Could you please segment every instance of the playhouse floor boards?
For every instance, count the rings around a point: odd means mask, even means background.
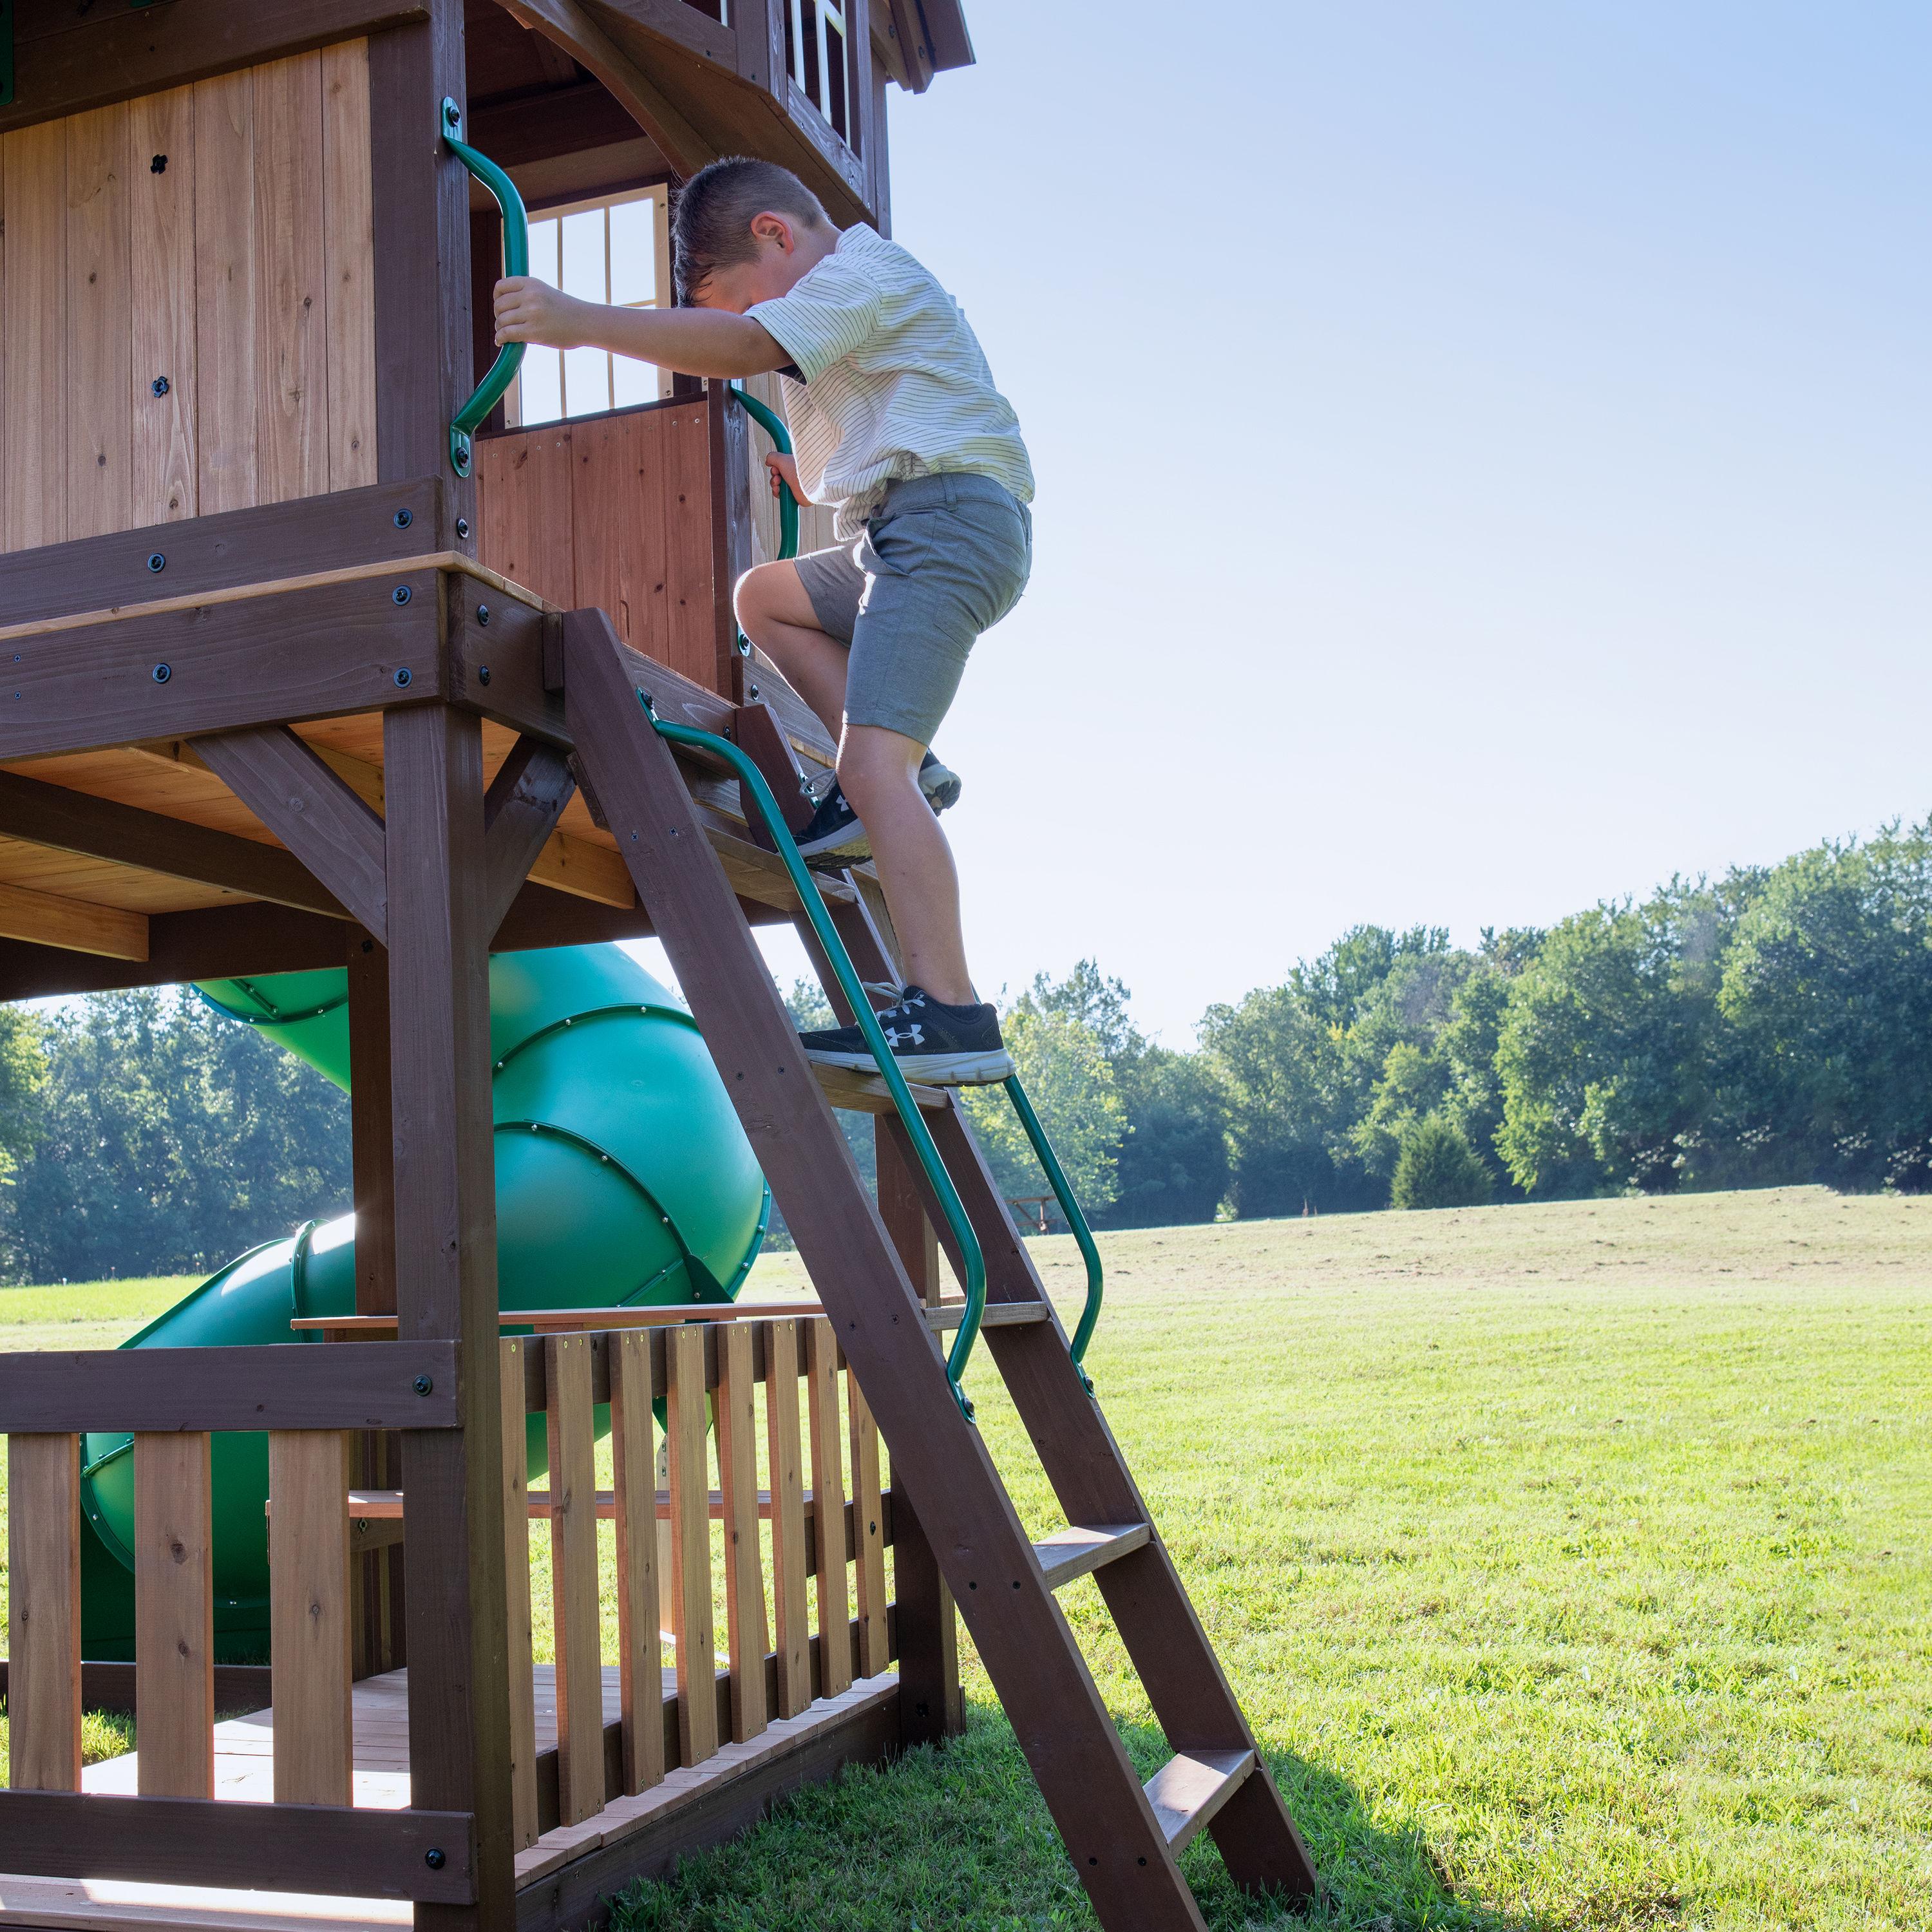
[[[175,1928],[181,1932],[367,1932],[372,1928],[410,1926],[413,1912],[408,1902],[92,1880],[62,1880],[0,1875],[0,1926],[62,1928],[67,1932],[119,1932],[136,1926]],[[570,1861],[644,1827],[701,1794],[804,1745],[818,1730],[897,1695],[896,1672],[858,1682],[842,1696],[818,1701],[796,1718],[775,1722],[751,1742],[726,1745],[701,1766],[670,1772],[662,1784],[640,1797],[615,1800],[590,1821],[553,1830],[516,1858],[518,1886],[532,1885]],[[400,1809],[409,1802],[406,1671],[399,1670],[356,1683],[352,1694],[354,1802],[359,1806]],[[257,1802],[272,1800],[272,1708],[226,1720],[214,1728],[216,1798]],[[82,1787],[89,1792],[135,1793],[138,1754],[130,1754],[87,1768]],[[538,1750],[554,1749],[556,1736],[554,1669],[535,1668]],[[604,1715],[608,1724],[620,1717],[619,1672],[614,1666],[603,1670]],[[674,1672],[665,1672],[667,1694],[675,1690]]]

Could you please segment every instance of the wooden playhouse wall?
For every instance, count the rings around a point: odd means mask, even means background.
[[[11,551],[340,489],[377,481],[368,43],[359,39],[0,136],[0,551]]]

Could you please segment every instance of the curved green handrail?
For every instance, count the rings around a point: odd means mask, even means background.
[[[874,1011],[763,775],[739,747],[715,734],[658,717],[648,694],[640,688],[636,694],[659,735],[672,742],[702,750],[728,764],[758,806],[780,856],[877,1064],[964,1263],[966,1306],[946,1365],[949,1384],[964,1418],[972,1421],[974,1408],[960,1383],[981,1325],[986,1299],[986,1273],[980,1244],[952,1181],[878,1022]]]
[[[736,383],[732,383],[729,392],[772,439],[779,454],[793,454],[793,445],[785,424],[775,412]],[[781,478],[779,494],[780,533],[778,560],[789,560],[797,555],[799,536],[799,506],[797,497]]]
[[[1094,1383],[1084,1369],[1083,1359],[1100,1315],[1103,1291],[1103,1269],[1096,1244],[1078,1202],[1017,1074],[1004,1082],[1005,1090],[1082,1254],[1087,1269],[1088,1286],[1085,1304],[1068,1352],[1089,1394],[1094,1393]]]
[[[446,96],[440,110],[442,138],[470,172],[494,197],[502,214],[504,232],[504,272],[506,276],[524,276],[529,271],[527,214],[521,196],[506,172],[462,140],[463,114],[454,99]],[[490,371],[451,423],[449,446],[452,466],[460,476],[467,477],[471,472],[473,435],[504,395],[524,359],[526,345],[520,342],[502,344]]]

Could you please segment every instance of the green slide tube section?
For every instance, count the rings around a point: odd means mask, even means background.
[[[770,1210],[769,1192],[695,1024],[683,1005],[618,946],[601,946],[495,956],[490,964],[500,1306],[527,1310],[729,1301],[759,1252]],[[124,1345],[131,1348],[291,1342],[291,1318],[346,1314],[354,1310],[354,1226],[352,1216],[303,1228],[239,1256]],[[212,1448],[218,1648],[230,1655],[266,1649],[267,1445],[264,1434],[215,1435]],[[256,1028],[346,1089],[350,1083],[346,973],[338,970],[202,983],[199,990],[216,1008]],[[128,1652],[132,1636],[130,1570],[134,1532],[131,1437],[95,1432],[84,1441],[83,1508],[102,1544],[125,1569],[95,1564],[84,1593],[86,1654],[105,1659]],[[532,1417],[528,1445],[533,1478],[548,1465],[542,1416]]]

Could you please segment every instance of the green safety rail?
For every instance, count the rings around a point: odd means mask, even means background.
[[[1017,1074],[1004,1082],[1004,1089],[1081,1251],[1087,1270],[1087,1293],[1082,1316],[1070,1345],[1070,1354],[1089,1394],[1094,1393],[1094,1382],[1084,1369],[1084,1357],[1099,1321],[1103,1295],[1103,1270],[1097,1247],[1078,1202]]]
[[[779,454],[793,454],[792,442],[784,421],[759,399],[748,394],[740,384],[732,383],[728,392],[772,440]],[[799,503],[792,490],[781,478],[779,488],[780,534],[778,560],[789,560],[797,555],[799,536]]]
[[[508,176],[501,167],[463,141],[463,112],[454,99],[446,96],[439,112],[441,137],[469,171],[494,197],[503,216],[505,276],[522,276],[529,272],[528,221],[523,198]],[[526,345],[520,342],[502,344],[489,372],[451,423],[449,438],[450,459],[458,476],[466,477],[471,473],[474,435],[506,393],[524,360]]]

